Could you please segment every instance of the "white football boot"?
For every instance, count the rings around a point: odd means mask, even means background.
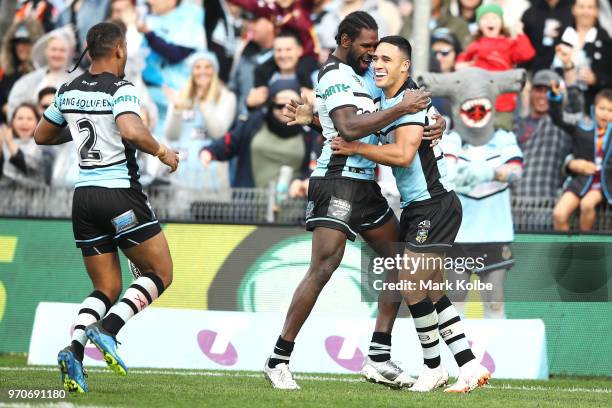
[[[444,392],[455,393],[467,393],[479,387],[481,388],[488,384],[491,377],[491,374],[487,368],[483,366],[476,360],[472,360],[460,368],[460,374],[456,383],[444,390]]]
[[[448,372],[440,365],[437,367],[432,369],[424,365],[422,370],[417,380],[409,390],[415,392],[428,392],[440,387],[442,387],[448,383]]]
[[[374,383],[382,384],[394,388],[412,387],[416,380],[405,372],[393,361],[389,360],[382,362],[376,362],[367,357],[360,373],[367,381]]]
[[[299,390],[300,388],[298,384],[296,383],[290,370],[286,363],[277,364],[274,369],[268,366],[268,359],[265,364],[264,369],[264,374],[266,378],[271,384],[275,389],[292,390]]]

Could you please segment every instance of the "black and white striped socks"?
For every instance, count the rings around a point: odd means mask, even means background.
[[[372,339],[369,348],[368,357],[373,361],[378,362],[382,362],[390,360],[391,346],[391,334],[383,332],[373,332]]]
[[[85,331],[85,327],[100,320],[106,313],[111,306],[111,301],[105,294],[98,290],[94,290],[82,303],[79,312],[75,321],[74,330],[72,337],[71,345],[76,357],[79,361],[83,361],[84,352],[84,348],[88,340]]]
[[[419,340],[421,344],[423,351],[424,364],[431,369],[438,367],[440,364],[439,337],[438,326],[438,317],[434,305],[430,299],[426,298],[418,303],[409,306]]]
[[[161,279],[153,273],[148,272],[144,274],[135,280],[126,291],[122,299],[110,309],[107,316],[102,321],[102,328],[113,335],[117,334],[129,319],[148,306],[164,292],[164,285]]]
[[[435,305],[438,316],[439,334],[446,343],[453,354],[458,366],[461,367],[470,361],[476,359],[467,340],[459,314],[448,297],[445,294]]]

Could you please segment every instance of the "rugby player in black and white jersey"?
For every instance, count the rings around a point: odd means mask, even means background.
[[[152,303],[171,284],[173,271],[172,261],[166,239],[138,180],[139,174],[136,159],[136,150],[156,156],[174,172],[179,162],[177,154],[156,141],[140,118],[140,99],[133,84],[123,79],[127,56],[125,33],[115,23],[98,23],[87,32],[87,51],[92,62],[88,71],[58,89],[54,103],[46,110],[35,131],[35,139],[38,144],[49,145],[66,143],[62,130],[68,125],[80,162],[80,174],[74,190],[72,218],[76,246],[81,249],[86,269],[94,287],[93,291],[82,303],[75,322],[71,344],[59,352],[58,359],[64,388],[71,392],[88,392],[82,365],[85,345],[88,339],[102,352],[109,368],[121,375],[126,375],[128,369],[117,353],[117,334],[129,319]],[[115,304],[121,292],[122,282],[118,247],[142,273],[126,291],[120,301]]]

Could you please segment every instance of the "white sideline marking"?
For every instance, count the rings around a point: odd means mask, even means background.
[[[216,377],[257,378],[263,378],[263,374],[249,373],[237,373],[210,371],[176,370],[152,369],[133,369],[128,372],[131,375],[168,375],[191,376]],[[551,391],[573,393],[579,392],[608,394],[612,394],[612,388],[589,388],[577,387],[567,388],[536,386],[518,386],[507,384],[494,385],[489,385],[484,389],[516,390],[521,391]],[[359,378],[343,378],[303,374],[296,374],[295,378],[301,380],[332,382],[347,382],[349,383],[366,382]],[[26,371],[55,372],[58,368],[50,367],[0,367],[0,371]],[[89,368],[85,372],[98,373],[111,373],[105,368]]]

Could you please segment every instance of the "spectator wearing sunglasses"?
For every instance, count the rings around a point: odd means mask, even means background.
[[[298,79],[279,79],[273,82],[268,86],[270,95],[265,104],[265,109],[253,111],[247,120],[240,120],[234,128],[223,138],[215,140],[200,152],[200,159],[203,165],[208,166],[213,160],[224,161],[237,157],[236,177],[233,187],[252,187],[265,188],[269,186],[270,181],[278,180],[281,167],[288,166],[292,168],[294,177],[308,176],[311,153],[314,143],[318,140],[316,132],[298,125],[287,126],[289,119],[282,114],[284,106],[292,100],[300,101],[300,85]]]
[[[44,112],[54,101],[57,88],[53,87],[45,87],[38,92],[37,107],[39,115],[42,116]]]
[[[431,71],[441,73],[449,73],[454,71],[454,67],[457,56],[461,51],[461,47],[455,35],[448,28],[439,28],[432,33],[431,44]],[[432,96],[432,104],[437,108],[441,115],[445,117],[448,129],[452,129],[452,117],[451,104],[449,99],[444,97],[438,97]]]

